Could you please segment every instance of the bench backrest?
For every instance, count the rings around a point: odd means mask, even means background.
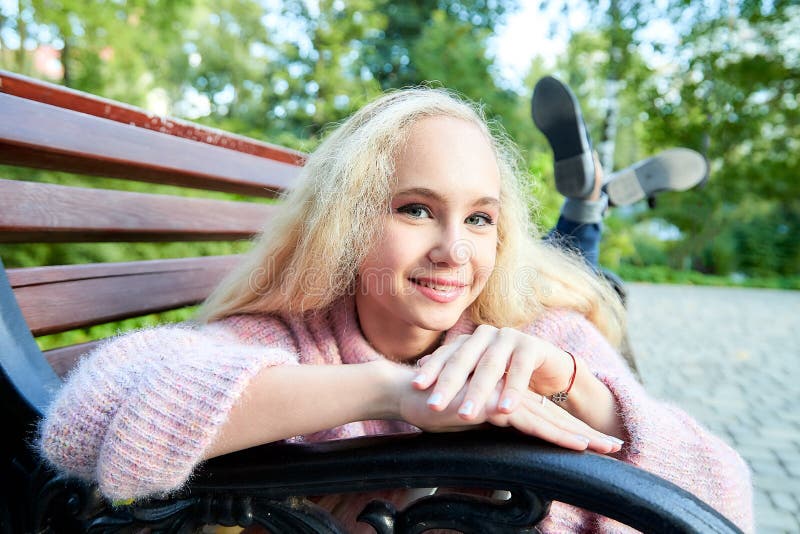
[[[137,108],[0,70],[0,164],[162,184],[264,198],[274,197],[293,183],[306,156],[299,152],[168,117],[157,116]],[[2,316],[0,348],[4,373],[16,373],[14,383],[31,382],[29,392],[21,392],[35,411],[46,405],[59,380],[95,342],[63,347],[43,352],[53,371],[49,371],[32,337],[40,336],[192,305],[202,301],[237,260],[237,255],[110,263],[9,268],[0,281]],[[137,241],[230,241],[250,238],[263,228],[276,208],[268,203],[130,192],[4,179],[0,173],[0,243],[126,242]],[[11,355],[20,350],[25,359]]]

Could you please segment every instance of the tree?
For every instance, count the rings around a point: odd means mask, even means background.
[[[371,53],[365,57],[366,64],[383,89],[394,88],[418,84],[424,80],[411,56],[415,44],[420,38],[421,28],[430,27],[434,17],[445,20],[470,26],[478,32],[493,31],[506,15],[517,7],[517,0],[446,0],[392,1],[382,0],[378,6],[386,15],[386,23],[381,32],[370,39]]]
[[[347,117],[380,92],[380,86],[365,65],[365,57],[371,53],[371,39],[380,32],[385,25],[385,17],[374,0],[357,0],[346,2],[339,0],[321,0],[315,7],[317,12],[311,12],[307,3],[302,0],[293,0],[284,3],[284,15],[299,19],[306,35],[307,43],[291,43],[284,48],[285,60],[289,66],[290,86],[295,89],[290,94],[297,112],[295,130],[304,137],[318,138],[324,126]]]
[[[175,31],[177,22],[192,5],[192,0],[163,0],[154,5],[148,0],[137,0],[121,3],[96,0],[18,0],[15,13],[4,13],[0,21],[0,36],[7,31],[20,41],[13,59],[8,55],[0,56],[5,68],[28,75],[34,74],[29,54],[41,45],[50,45],[60,51],[60,60],[63,67],[63,83],[68,86],[141,105],[159,67],[157,49],[163,51],[177,44],[179,37]],[[7,42],[0,42],[5,50],[11,45]]]
[[[800,270],[796,243],[789,238],[798,232],[800,185],[795,178],[800,172],[800,111],[797,96],[800,85],[800,47],[789,37],[800,25],[800,7],[777,1],[769,10],[743,1],[738,11],[711,18],[694,27],[678,51],[681,56],[688,58],[685,67],[664,77],[648,91],[657,111],[651,115],[646,142],[651,145],[678,144],[702,147],[712,164],[713,176],[707,188],[693,201],[696,212],[678,204],[678,199],[668,199],[659,211],[683,230],[686,238],[675,253],[692,259],[692,263],[700,269],[718,271],[725,250],[732,251],[733,258],[724,270],[740,269],[752,274],[774,273],[795,274]]]

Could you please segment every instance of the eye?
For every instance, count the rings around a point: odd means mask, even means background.
[[[430,210],[425,206],[421,204],[409,204],[397,208],[397,212],[406,214],[412,218],[417,219],[430,218],[431,214]]]
[[[494,221],[490,215],[483,213],[475,213],[466,218],[465,221],[468,224],[478,226],[495,225]]]

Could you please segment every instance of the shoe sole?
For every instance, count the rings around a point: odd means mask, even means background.
[[[612,174],[603,189],[609,197],[609,201],[612,205],[621,206],[628,205],[661,192],[668,191],[685,191],[706,180],[708,172],[708,165],[706,159],[700,154],[692,150],[684,148],[675,148],[666,150],[633,166]]]
[[[537,83],[532,97],[531,110],[532,119],[537,127],[547,138],[554,154],[554,171],[556,188],[564,196],[574,198],[585,198],[590,194],[594,186],[594,162],[590,144],[586,134],[584,123],[577,100],[569,89],[557,79],[547,76]]]

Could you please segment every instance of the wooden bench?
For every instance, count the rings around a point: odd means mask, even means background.
[[[234,263],[237,255],[78,265],[0,268],[0,395],[6,432],[0,465],[0,533],[38,532],[117,531],[133,526],[148,526],[155,531],[176,532],[202,524],[243,525],[258,523],[275,532],[343,532],[334,519],[303,496],[402,487],[470,487],[511,490],[512,499],[503,501],[457,495],[425,497],[399,512],[386,503],[372,502],[361,515],[380,532],[419,532],[430,527],[448,527],[470,532],[528,532],[545,515],[551,500],[564,501],[608,516],[647,532],[738,532],[732,524],[692,495],[657,477],[602,455],[570,452],[512,432],[496,429],[454,434],[426,434],[365,438],[310,445],[268,444],[214,459],[202,465],[189,485],[176,496],[112,508],[91,485],[51,472],[29,448],[35,425],[60,386],[64,375],[95,342],[40,352],[34,337],[199,303]],[[301,153],[170,118],[152,116],[136,108],[0,71],[0,164],[126,179],[267,198],[292,185],[304,157]],[[276,207],[266,203],[183,197],[0,179],[0,243],[29,243],[239,240],[249,238],[267,224]]]

